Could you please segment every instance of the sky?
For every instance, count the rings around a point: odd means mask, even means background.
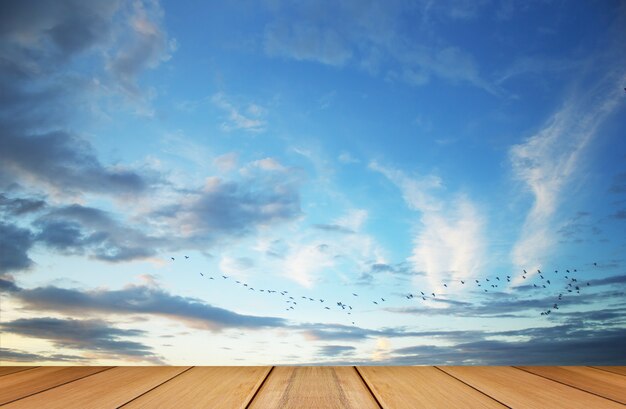
[[[339,365],[532,364],[549,365],[626,364],[626,134],[626,6],[620,1],[417,0],[292,2],[275,0],[238,2],[67,0],[54,1],[10,0],[0,6],[0,364],[73,365],[251,365],[296,364]]]

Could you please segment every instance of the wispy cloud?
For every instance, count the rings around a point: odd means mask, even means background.
[[[385,166],[372,162],[369,167],[385,176],[400,189],[405,202],[409,208],[420,213],[420,223],[416,226],[417,232],[414,238],[414,246],[410,259],[416,271],[425,271],[432,287],[437,288],[442,285],[443,276],[461,277],[476,274],[484,262],[485,241],[483,235],[483,220],[475,204],[468,198],[462,195],[446,202],[439,197],[443,184],[440,178],[432,175],[410,177],[400,170]]]
[[[267,124],[265,118],[265,109],[255,104],[248,104],[242,107],[237,106],[232,102],[222,93],[217,93],[212,96],[211,100],[213,104],[222,110],[226,113],[226,120],[220,125],[224,131],[242,130],[256,133],[265,131]]]
[[[562,202],[565,189],[571,187],[571,182],[585,164],[583,155],[591,142],[595,139],[602,124],[614,111],[622,97],[622,91],[613,85],[624,81],[624,74],[617,72],[610,72],[590,87],[588,92],[576,94],[565,102],[562,108],[553,114],[542,128],[523,143],[512,146],[509,153],[514,176],[523,183],[532,196],[532,205],[527,215],[519,238],[512,251],[512,261],[517,266],[538,266],[555,245],[555,236],[553,218],[559,206]]]
[[[476,60],[468,51],[450,44],[442,38],[432,39],[435,31],[430,28],[430,13],[446,19],[468,19],[474,16],[480,7],[479,2],[456,1],[441,7],[429,2],[420,7],[404,2],[370,2],[365,5],[358,1],[337,2],[309,5],[299,4],[297,8],[287,4],[274,5],[270,8],[276,19],[265,26],[263,48],[268,55],[302,61],[310,61],[337,67],[351,66],[367,71],[374,75],[380,74],[388,80],[397,80],[416,86],[427,84],[433,78],[441,79],[449,82],[470,84],[493,94],[499,94],[498,87],[484,78]],[[397,22],[412,21],[411,30],[420,32],[423,36],[408,36],[403,24]],[[431,41],[419,41],[420,37],[431,38]]]

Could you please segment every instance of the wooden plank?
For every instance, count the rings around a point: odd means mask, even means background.
[[[512,367],[454,367],[439,367],[444,371],[499,401],[512,408],[533,408],[540,409],[549,408],[554,409],[558,408],[577,409],[602,408],[624,408],[621,404],[562,384]]]
[[[594,368],[614,373],[624,375],[626,375],[626,366],[592,366],[592,368]]]
[[[249,407],[254,409],[323,408],[327,409],[336,408],[359,409],[380,408],[361,379],[354,367],[275,367],[270,374]]]
[[[370,366],[357,368],[365,381],[383,408],[498,408],[505,408],[505,406],[434,367],[385,367]]]
[[[626,404],[626,377],[616,374],[591,368],[578,366],[564,367],[553,366],[549,367],[541,366],[524,366],[519,368],[535,374],[581,389],[613,400],[619,402]]]
[[[33,366],[8,366],[4,367],[0,367],[0,376],[2,376],[27,370],[35,368],[37,368]]]
[[[114,408],[120,406],[188,369],[187,367],[117,367],[22,399],[7,404],[4,408],[45,408],[49,409],[76,408],[90,409],[105,408]]]
[[[248,404],[270,371],[272,367],[195,367],[157,388],[145,394],[123,406],[125,408],[159,408],[190,407],[223,409],[245,408]]]
[[[0,378],[0,405],[9,402],[73,381],[109,369],[110,367],[62,367],[41,367],[26,371],[16,373]]]

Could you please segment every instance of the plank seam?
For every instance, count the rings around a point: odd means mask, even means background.
[[[162,382],[146,391],[145,391],[137,396],[117,407],[117,409],[121,408],[127,405],[133,401],[163,385],[164,384],[181,375],[194,368],[194,366],[192,366],[171,377]]]
[[[245,409],[248,409],[255,399],[273,370],[274,370],[275,366],[272,366],[268,372],[267,373],[265,377],[259,385],[252,396],[247,404],[246,403]]]
[[[8,404],[14,402],[33,396],[37,394],[45,392],[64,385],[101,373],[114,368],[115,367],[109,367],[97,372],[92,373],[75,379],[73,379],[63,383],[35,392],[29,394],[16,399],[0,404],[1,407]],[[23,370],[19,372],[24,372]]]
[[[40,367],[38,366],[34,366],[36,367],[28,367],[18,371],[4,374],[1,374],[0,377],[7,376],[15,374],[24,372],[25,371],[35,369]]]
[[[511,409],[512,407],[504,403],[490,395],[477,388],[457,377],[447,372],[441,368],[437,366],[432,366],[435,368],[439,370],[445,374],[451,377],[469,387],[477,391],[483,395],[497,402],[507,408]]]
[[[383,406],[376,395],[365,380],[365,379],[359,370],[356,366],[353,366],[353,367],[357,373],[372,397],[379,407],[379,408],[383,409]]]
[[[621,373],[617,372],[615,372],[598,367],[594,366],[586,366],[586,367],[600,371],[601,371],[612,374],[616,375],[625,376],[626,376],[626,374]]]
[[[526,372],[533,375],[541,377],[548,380],[553,381],[580,391],[588,393],[599,397],[605,399],[624,405],[624,403],[622,402],[617,401],[613,399],[587,390],[582,389],[576,386],[565,383],[555,379],[549,378],[549,377],[534,373],[517,366],[513,366],[513,368]]]

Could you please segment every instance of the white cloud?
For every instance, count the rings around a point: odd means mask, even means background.
[[[438,273],[450,273],[453,280],[476,274],[482,265],[484,256],[484,238],[482,233],[483,221],[473,203],[464,197],[455,202],[451,210],[444,214],[440,212],[424,212],[421,221],[423,226],[415,238],[412,254],[409,259],[413,264],[416,271],[426,271],[432,288],[438,288],[443,284]]]
[[[598,129],[613,111],[623,96],[620,87],[615,87],[615,83],[624,83],[626,76],[611,74],[599,82],[585,95],[576,95],[567,101],[561,109],[551,116],[544,127],[522,144],[514,145],[509,152],[514,176],[524,183],[533,196],[533,203],[527,215],[519,238],[512,251],[512,261],[517,266],[535,267],[540,265],[541,261],[550,251],[555,239],[551,223],[554,215],[561,203],[562,195],[584,164],[584,154],[588,146],[597,136]]]
[[[367,219],[368,217],[368,212],[363,209],[352,209],[347,212],[347,214],[337,219],[332,223],[342,227],[343,227],[352,231],[359,231]]]
[[[338,157],[339,162],[346,164],[357,163],[361,162],[360,161],[352,156],[350,153],[346,152],[342,152]]]
[[[234,170],[237,166],[238,158],[238,154],[234,152],[230,152],[217,157],[213,160],[213,164],[217,167],[219,171],[224,172],[228,172]]]
[[[224,93],[217,93],[212,96],[211,100],[213,104],[227,113],[227,120],[221,124],[222,130],[229,131],[241,129],[250,132],[263,132],[266,127],[266,122],[264,118],[266,110],[255,104],[249,104],[243,108],[236,106],[225,97]]]
[[[434,211],[438,210],[441,206],[441,202],[434,197],[434,191],[442,188],[442,182],[439,177],[432,175],[428,175],[421,177],[410,177],[399,170],[383,166],[374,161],[369,164],[369,168],[382,174],[386,177],[401,190],[404,200],[411,209],[423,212]]]
[[[284,264],[284,271],[287,276],[301,285],[309,288],[313,286],[316,278],[322,270],[334,266],[334,260],[327,250],[327,246],[321,243],[311,244],[301,246],[292,246],[292,249],[285,259]]]
[[[409,208],[421,213],[419,228],[414,238],[414,246],[409,260],[417,271],[424,271],[431,286],[438,289],[442,284],[442,278],[455,278],[471,276],[477,273],[483,265],[485,253],[485,240],[482,232],[484,221],[474,203],[464,196],[459,196],[450,200],[444,200],[435,195],[443,188],[441,179],[432,175],[420,177],[408,177],[404,172],[372,162],[369,167],[385,176],[401,190],[404,199]]]

